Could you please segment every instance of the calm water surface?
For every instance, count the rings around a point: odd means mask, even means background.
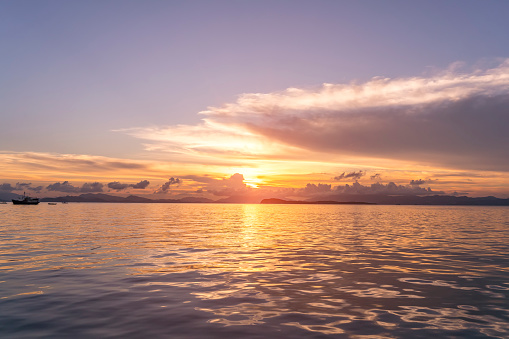
[[[153,204],[61,204],[54,206],[43,203],[37,206],[0,205],[0,338],[89,338],[93,337],[160,338],[385,338],[425,338],[434,336],[456,338],[509,338],[509,207],[491,207],[299,205]]]

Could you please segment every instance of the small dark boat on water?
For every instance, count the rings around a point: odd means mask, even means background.
[[[25,191],[22,198],[16,199],[12,199],[12,203],[16,205],[35,205],[39,204],[39,198],[33,198],[25,195]]]

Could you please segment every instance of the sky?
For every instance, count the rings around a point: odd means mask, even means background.
[[[508,22],[509,2],[496,0],[404,1],[298,1],[159,1],[116,1],[5,0],[0,3],[0,192],[21,193],[26,190],[40,196],[93,193],[163,197],[201,196],[215,198],[246,194],[266,197],[299,198],[344,194],[435,194],[509,197],[509,65]]]

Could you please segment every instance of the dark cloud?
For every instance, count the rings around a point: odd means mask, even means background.
[[[58,182],[49,185],[45,188],[49,191],[54,191],[70,193],[76,193],[80,191],[79,187],[76,187],[72,185],[67,181],[61,182],[63,183]]]
[[[61,182],[63,183],[58,182],[49,185],[45,188],[49,191],[53,191],[69,193],[88,193],[103,192],[103,184],[98,182],[89,183],[85,183],[80,187],[74,186],[67,181]]]
[[[129,188],[138,189],[144,189],[151,183],[147,180],[143,180],[135,184],[129,184],[121,183],[117,181],[111,182],[107,184],[107,188],[113,189],[119,191]]]
[[[9,183],[6,183],[0,184],[0,191],[4,191],[11,192],[15,190],[22,191],[30,190],[38,193],[42,190],[43,186],[38,186],[34,187],[31,183],[21,183],[17,182],[15,186],[13,186]]]
[[[163,184],[155,193],[166,193],[171,189],[171,185],[180,185],[182,182],[182,180],[178,178],[171,177],[168,181]]]
[[[357,180],[359,179],[366,174],[366,172],[361,170],[357,172],[352,172],[345,174],[345,172],[344,171],[341,175],[334,177],[334,180],[339,181],[343,179],[349,179]]]
[[[412,186],[417,186],[425,184],[427,182],[424,180],[421,179],[417,180],[411,180],[409,184]]]
[[[28,190],[33,191],[39,193],[42,189],[44,187],[40,186],[35,186],[37,187],[32,186],[32,183],[18,183],[20,182],[16,183],[16,190],[24,190],[22,191]]]
[[[369,186],[365,186],[357,182],[356,182],[351,185],[345,184],[347,185],[334,187],[334,193],[355,194],[370,194],[393,195],[414,195],[445,194],[441,191],[434,191],[429,188],[422,188],[418,186],[408,186],[398,185],[393,182],[387,184],[375,183]]]
[[[130,185],[128,184],[123,184],[117,181],[115,181],[107,184],[107,187],[111,189],[117,190],[118,191],[126,189],[130,187]]]
[[[103,184],[98,182],[94,182],[92,183],[84,183],[80,189],[80,192],[85,193],[90,193],[103,192]]]
[[[376,180],[378,181],[382,179],[381,174],[379,173],[377,173],[371,176],[370,177],[371,180]]]
[[[9,183],[2,183],[4,184],[0,184],[0,191],[11,192],[17,189],[14,187]]]
[[[374,183],[368,186],[363,185],[355,181],[353,184],[346,184],[333,187],[329,184],[313,184],[309,183],[303,188],[297,190],[295,194],[299,196],[306,196],[310,197],[320,195],[325,198],[328,195],[346,194],[367,195],[429,195],[442,194],[445,192],[439,191],[434,191],[429,188],[422,188],[418,186],[410,186],[398,185],[393,182],[388,183],[388,184]]]
[[[504,126],[509,126],[509,95],[487,96],[479,95],[458,100],[445,100],[437,102],[389,107],[363,107],[353,110],[345,111],[299,114],[291,118],[279,118],[275,114],[268,123],[248,125],[253,132],[281,142],[313,151],[350,156],[357,156],[412,161],[453,168],[484,170],[509,170],[509,146],[509,134]]]
[[[130,186],[134,189],[145,189],[151,183],[147,180],[143,180],[139,182]]]
[[[25,189],[31,187],[31,183],[19,183],[19,182],[16,184],[16,188],[19,189]]]

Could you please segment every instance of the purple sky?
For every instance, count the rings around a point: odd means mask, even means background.
[[[241,93],[271,92],[293,87],[305,88],[326,83],[344,83],[354,80],[365,81],[375,76],[394,77],[417,76],[436,68],[442,69],[454,62],[461,61],[471,64],[509,55],[509,45],[506,40],[509,29],[509,3],[504,1],[126,1],[4,1],[0,2],[0,40],[3,46],[0,61],[0,94],[1,108],[0,144],[4,150],[88,153],[112,156],[126,155],[141,148],[136,142],[120,134],[109,133],[111,129],[156,125],[198,122],[198,111],[232,101]]]

